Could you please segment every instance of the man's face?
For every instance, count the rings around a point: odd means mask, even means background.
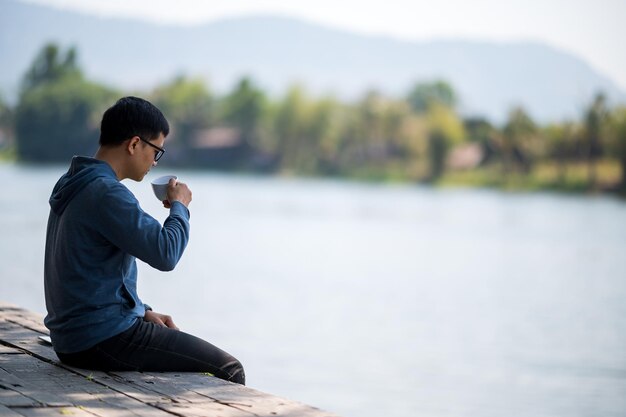
[[[136,181],[141,181],[150,170],[152,167],[158,165],[154,158],[158,152],[157,149],[142,141],[139,141],[135,155],[134,161],[135,160],[133,176],[132,178]],[[163,147],[165,138],[161,132],[158,138],[150,141],[150,143],[161,148]]]

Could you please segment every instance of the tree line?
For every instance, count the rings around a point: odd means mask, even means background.
[[[12,152],[20,162],[65,162],[74,154],[93,154],[97,145],[99,122],[102,112],[120,96],[132,94],[147,98],[162,110],[172,125],[165,163],[213,169],[241,170],[434,183],[470,183],[493,186],[626,191],[626,107],[609,107],[603,94],[598,93],[577,120],[539,126],[522,107],[512,108],[504,124],[497,126],[485,118],[461,116],[457,110],[458,98],[452,86],[441,80],[418,83],[403,97],[391,97],[371,90],[354,102],[345,102],[332,97],[312,97],[302,85],[292,85],[282,97],[270,97],[250,78],[244,77],[225,95],[218,96],[199,78],[179,76],[149,91],[124,92],[86,79],[77,62],[77,51],[73,48],[64,50],[53,43],[42,48],[23,77],[16,106],[10,106],[0,99],[0,133],[4,133],[4,153]]]

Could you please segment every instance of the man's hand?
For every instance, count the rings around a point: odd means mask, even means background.
[[[146,310],[144,317],[144,321],[152,322],[158,325],[174,329],[179,330],[172,320],[171,316],[162,314],[150,310]]]
[[[188,186],[184,183],[175,181],[177,179],[171,179],[168,184],[167,191],[167,200],[163,201],[164,208],[171,208],[171,202],[178,201],[188,207],[192,199],[192,193]]]

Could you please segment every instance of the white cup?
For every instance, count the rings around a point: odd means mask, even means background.
[[[151,185],[154,193],[156,197],[159,201],[163,201],[167,200],[167,188],[168,184],[171,179],[177,179],[177,176],[173,175],[166,175],[155,179],[151,181]]]

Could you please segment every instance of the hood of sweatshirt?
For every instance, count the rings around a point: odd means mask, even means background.
[[[90,183],[98,177],[111,177],[117,180],[116,174],[108,163],[92,158],[80,156],[74,156],[68,172],[61,177],[55,186],[49,201],[52,210],[56,215],[61,215],[73,198]]]

